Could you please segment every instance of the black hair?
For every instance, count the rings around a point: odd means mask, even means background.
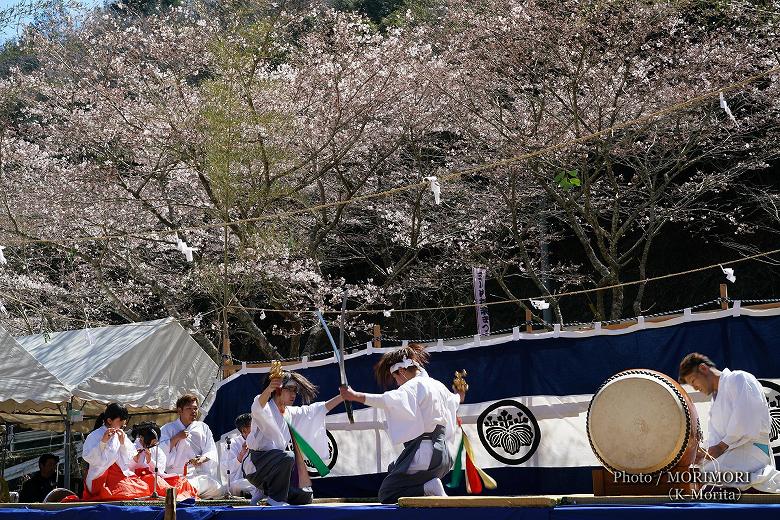
[[[678,380],[681,384],[685,384],[685,378],[696,371],[701,364],[705,364],[707,366],[715,368],[716,366],[714,362],[710,358],[703,354],[697,352],[693,352],[685,356],[680,363]]]
[[[59,463],[59,458],[57,455],[50,453],[45,453],[40,456],[38,462],[39,466],[41,467],[49,460],[54,460]]]
[[[251,414],[245,413],[240,415],[235,419],[234,423],[236,428],[240,430],[242,428],[246,427],[250,427],[252,421]]]
[[[418,365],[407,367],[411,370],[417,370],[417,366],[422,367],[429,361],[429,355],[424,345],[417,343],[410,343],[407,346],[385,353],[375,365],[374,370],[375,377],[378,383],[385,388],[390,387],[394,380],[390,371],[391,367],[405,358],[414,361]]]
[[[297,392],[304,404],[309,404],[316,398],[318,391],[318,387],[302,375],[296,372],[288,371],[282,371],[282,388],[286,386],[291,382],[295,383],[297,387]],[[262,388],[267,387],[271,380],[270,373],[267,373]],[[276,395],[279,390],[275,390],[272,396]]]
[[[141,438],[144,447],[150,447],[153,440],[157,439],[159,443],[161,436],[161,431],[157,424],[153,422],[144,422],[133,425],[131,432],[131,436],[133,440]]]
[[[120,418],[124,420],[128,420],[130,416],[127,408],[117,403],[110,403],[102,413],[97,417],[93,430],[96,430],[105,425],[105,421]]]
[[[187,394],[183,395],[179,397],[176,403],[176,408],[181,409],[190,404],[198,404],[199,400],[197,396],[193,394]]]

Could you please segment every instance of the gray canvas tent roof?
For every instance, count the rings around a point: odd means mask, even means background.
[[[24,388],[15,394],[5,384],[0,395],[0,419],[38,429],[63,430],[63,404],[72,397],[74,410],[83,410],[85,421],[74,425],[75,430],[90,431],[94,418],[110,402],[118,402],[128,407],[134,416],[130,421],[155,420],[159,424],[172,418],[176,400],[184,393],[194,393],[204,402],[215,385],[218,367],[174,318],[153,321],[35,335],[16,338],[16,344],[21,347],[20,356],[31,357],[38,364],[31,364],[57,391],[50,391],[49,406],[16,404],[21,399],[28,403],[35,403],[35,393]],[[26,381],[36,388],[44,386],[32,380],[36,376],[32,373],[26,376],[13,367],[13,359],[4,355],[0,370],[0,381],[4,381],[8,375],[21,383]]]
[[[70,396],[70,390],[38,360],[14,339],[6,330],[0,327],[0,412],[12,412],[16,410],[41,411],[67,401]]]

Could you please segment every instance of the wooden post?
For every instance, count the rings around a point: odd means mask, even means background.
[[[223,337],[222,362],[223,379],[229,377],[232,373],[230,368],[233,364],[230,346],[230,341],[229,336],[225,333]]]
[[[224,364],[229,365],[233,365],[232,361],[231,344],[229,336],[225,333],[223,340],[223,348]]]
[[[373,345],[373,348],[381,348],[381,329],[380,325],[374,325],[373,328],[373,337],[372,341]]]
[[[728,309],[728,291],[727,284],[721,282],[720,287],[720,293],[721,307],[724,311]]]
[[[528,309],[526,309],[525,314],[526,328],[526,332],[533,332],[533,327],[531,323],[533,316],[532,312]]]
[[[165,497],[164,520],[176,520],[176,492],[175,488],[170,488],[166,489]]]

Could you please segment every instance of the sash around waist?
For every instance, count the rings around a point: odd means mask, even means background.
[[[437,425],[433,431],[424,433],[414,439],[403,443],[404,447],[408,447],[408,446],[421,441],[426,440],[430,440],[434,441],[444,436],[445,428],[443,425]]]

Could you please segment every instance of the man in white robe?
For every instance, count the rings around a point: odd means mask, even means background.
[[[245,470],[254,471],[249,460],[249,447],[246,440],[251,432],[252,420],[251,415],[247,413],[236,417],[235,425],[240,434],[225,439],[226,446],[223,467],[227,477],[230,494],[251,497],[256,503],[261,497],[261,493],[246,478]]]
[[[219,471],[218,451],[209,427],[203,422],[196,420],[198,416],[198,401],[196,396],[187,394],[179,398],[176,405],[179,418],[161,427],[161,438],[160,446],[167,458],[166,473],[171,474],[186,475],[187,479],[197,489],[199,498],[221,498],[225,492],[225,488],[221,482]]]
[[[266,494],[268,504],[282,506],[292,504],[300,505],[311,503],[313,495],[307,469],[300,452],[294,445],[289,424],[322,459],[327,458],[328,452],[327,433],[325,427],[325,415],[343,401],[339,395],[326,402],[319,402],[294,407],[298,393],[302,394],[303,400],[309,403],[316,395],[316,387],[301,375],[294,372],[283,372],[283,378],[272,378],[263,392],[255,398],[251,409],[252,430],[247,439],[247,444],[251,450],[251,461],[255,471],[252,475],[245,469],[247,479]],[[297,468],[297,482],[290,482],[294,475],[293,468]]]
[[[341,388],[341,396],[346,400],[356,401],[383,410],[387,420],[387,432],[393,444],[404,444],[404,449],[394,463],[390,465],[387,476],[381,484],[378,494],[381,503],[395,503],[401,496],[446,496],[441,479],[452,467],[452,458],[447,445],[457,430],[457,410],[465,395],[465,389],[455,393],[451,392],[440,382],[428,376],[423,366],[429,357],[421,344],[411,344],[406,347],[385,354],[377,365],[376,373],[381,385],[392,379],[399,388],[380,394],[355,392],[350,388]]]
[[[769,439],[771,427],[771,418],[763,387],[752,374],[739,370],[732,371],[726,368],[720,371],[708,357],[698,353],[692,353],[685,357],[680,364],[680,381],[707,395],[713,396],[709,417],[709,430],[706,454],[702,449],[698,461],[705,476],[715,477],[707,480],[713,484],[745,490],[751,488],[761,492],[780,493],[780,473],[775,468]]]

